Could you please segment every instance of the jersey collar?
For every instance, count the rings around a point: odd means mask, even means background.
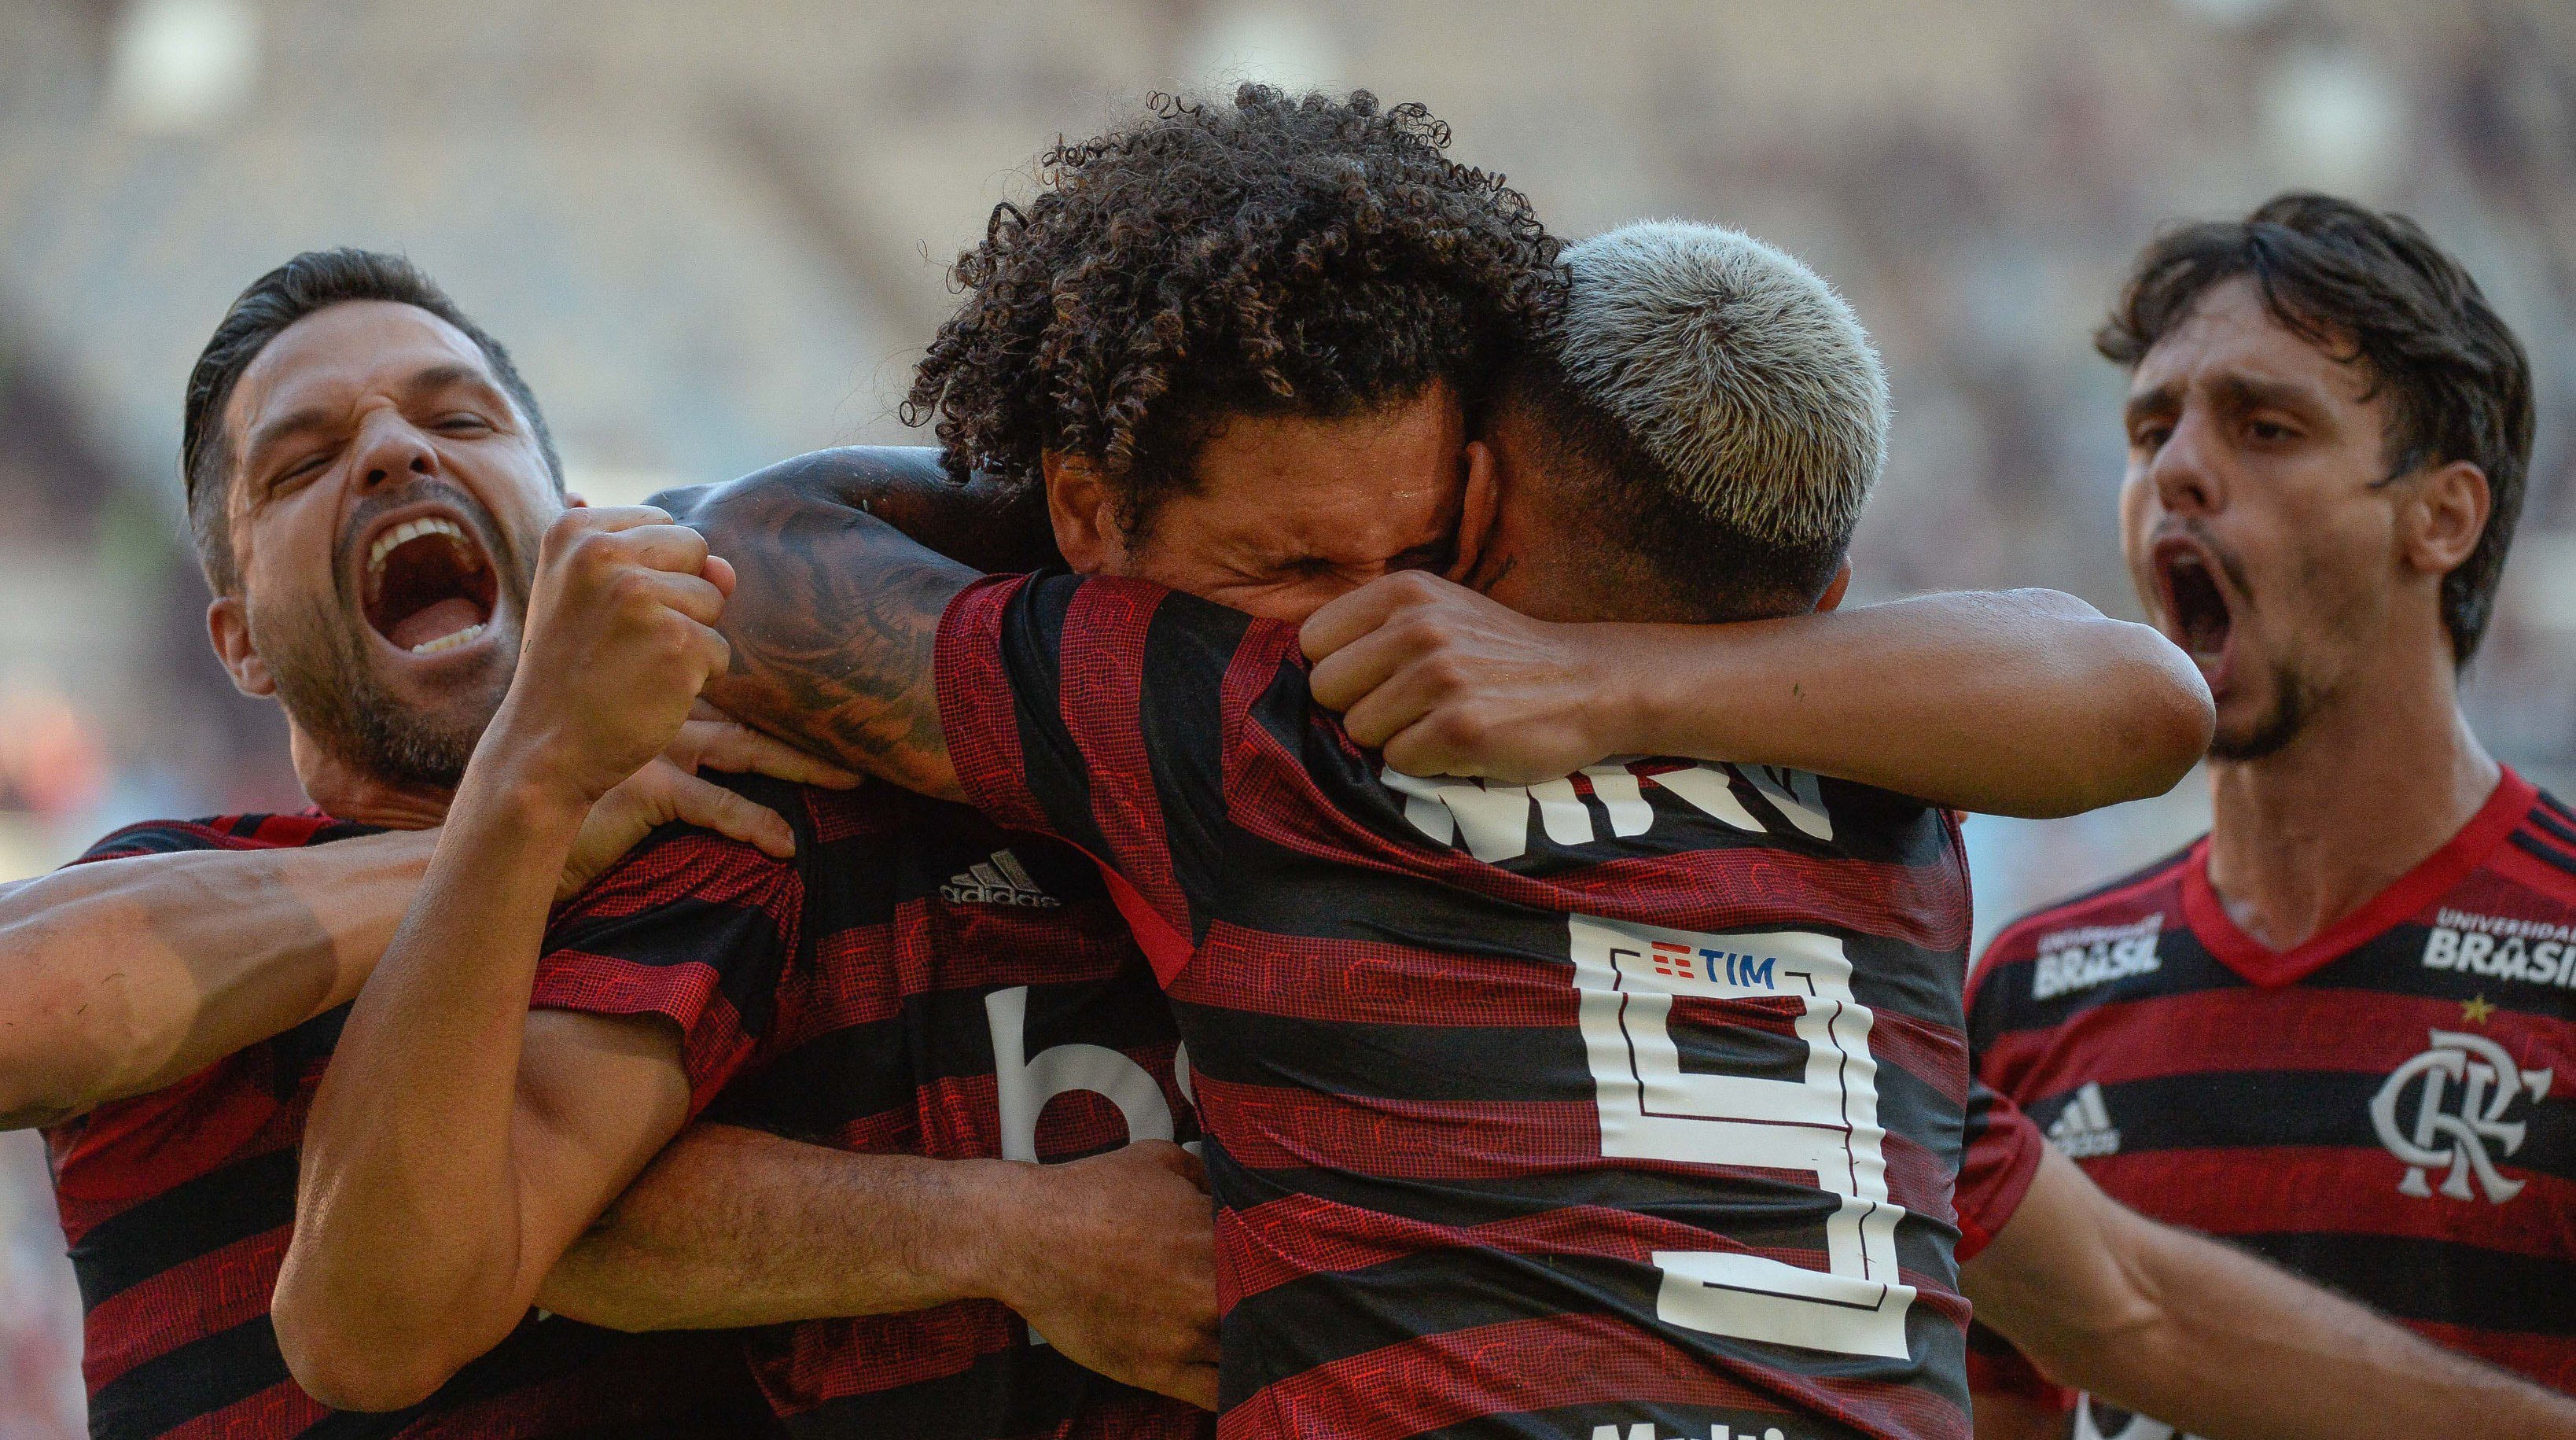
[[[2205,835],[2191,850],[2184,868],[2181,902],[2186,923],[2203,946],[2222,963],[2256,986],[2269,988],[2293,984],[2408,918],[2464,880],[2516,829],[2538,795],[2535,787],[2508,767],[2500,766],[2501,777],[2491,796],[2448,842],[2353,912],[2288,951],[2275,951],[2243,931],[2228,915],[2208,877],[2208,839]]]

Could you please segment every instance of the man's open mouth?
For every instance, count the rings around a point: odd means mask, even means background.
[[[2223,669],[2234,622],[2227,590],[2207,550],[2193,541],[2173,539],[2159,543],[2154,554],[2156,572],[2172,634],[2204,672],[2214,676]]]
[[[417,514],[383,526],[367,543],[363,576],[363,607],[369,625],[395,647],[415,655],[435,655],[470,643],[484,634],[493,617],[498,591],[497,577],[486,549],[470,529],[445,514]]]

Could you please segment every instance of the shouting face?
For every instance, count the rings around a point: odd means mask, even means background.
[[[303,318],[273,339],[240,377],[222,416],[239,595],[219,598],[210,619],[217,646],[244,690],[280,697],[300,743],[378,783],[451,790],[510,682],[541,532],[564,503],[532,430],[469,337],[426,311],[396,302],[339,303]]]
[[[2411,564],[2407,509],[2421,478],[2390,475],[2388,395],[2364,366],[2289,328],[2268,311],[2252,281],[2239,278],[2214,287],[2136,366],[2127,403],[2128,465],[2122,500],[2123,545],[2134,581],[2155,623],[2199,663],[2217,706],[2214,756],[2253,760],[2288,745],[2325,708],[2346,699],[2377,648],[2390,642],[2399,609],[2432,604],[2420,567]]]

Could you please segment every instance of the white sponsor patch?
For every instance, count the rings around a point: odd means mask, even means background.
[[[2127,924],[2112,926],[2088,926],[2041,936],[2032,984],[2034,1000],[2042,1000],[2160,969],[2158,945],[2164,918],[2161,913]]]
[[[2436,917],[2441,923],[2429,928],[2420,964],[2427,968],[2563,988],[2576,988],[2576,943],[2564,925],[2469,913],[2444,908]]]

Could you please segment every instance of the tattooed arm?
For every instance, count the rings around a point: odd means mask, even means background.
[[[962,798],[941,732],[931,661],[938,625],[949,601],[979,573],[916,542],[875,512],[892,511],[926,536],[980,559],[1020,564],[1040,559],[1029,532],[1044,524],[1042,496],[1032,521],[1026,503],[969,485],[946,495],[928,487],[948,484],[925,450],[851,448],[799,457],[725,485],[666,492],[653,502],[705,533],[714,552],[732,561],[740,579],[719,627],[732,647],[731,670],[708,685],[706,697],[736,717],[823,756],[938,798]]]

